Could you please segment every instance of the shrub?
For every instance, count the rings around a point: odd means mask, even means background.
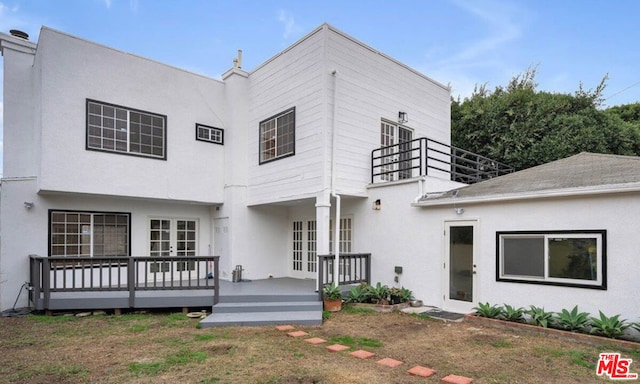
[[[355,303],[362,303],[366,302],[369,298],[368,290],[366,285],[359,285],[361,286],[352,287],[347,295],[346,302]]]
[[[333,300],[337,300],[342,298],[342,291],[339,285],[329,284],[323,288],[323,295],[324,299]]]
[[[542,308],[531,305],[529,310],[524,311],[531,317],[531,321],[533,325],[541,326],[542,327],[547,328],[553,319],[553,312],[547,312]]]
[[[369,297],[374,303],[381,304],[385,304],[388,302],[389,290],[388,286],[383,285],[379,282],[374,286],[367,286],[367,292]]]
[[[619,314],[611,317],[607,317],[602,311],[599,311],[600,318],[592,317],[590,319],[591,333],[602,335],[611,338],[617,338],[623,334],[624,332],[631,324],[627,324],[626,320],[619,320]]]
[[[556,324],[562,329],[567,330],[573,332],[584,328],[588,325],[589,321],[589,314],[585,312],[578,312],[578,306],[576,305],[570,312],[565,309],[555,315],[554,319]]]
[[[412,291],[403,287],[402,286],[400,295],[401,299],[401,302],[408,302],[414,299],[414,297]]]
[[[479,303],[478,306],[473,308],[478,316],[482,317],[491,318],[497,318],[501,315],[503,310],[502,307],[495,305],[491,306],[488,302],[486,303]]]
[[[524,308],[520,307],[521,308],[517,308],[507,304],[505,304],[502,312],[502,316],[505,320],[515,322],[523,322],[524,320]]]

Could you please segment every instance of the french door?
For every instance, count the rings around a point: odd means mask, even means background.
[[[195,261],[179,261],[179,257],[192,256],[197,256],[198,232],[198,220],[188,219],[156,218],[149,219],[149,256],[176,256],[176,262],[157,261],[149,263],[148,273],[156,279],[161,278],[169,279],[171,275],[175,279],[181,278],[181,272],[190,271],[195,270]],[[159,276],[163,274],[167,274],[167,276]]]
[[[302,278],[316,278],[317,264],[316,220],[294,220],[292,224],[293,235],[292,240],[292,256],[291,263],[293,277]]]
[[[411,178],[411,151],[410,143],[413,138],[413,132],[408,128],[382,121],[381,124],[381,147],[383,147],[382,154],[382,160],[383,166],[381,167],[382,179],[386,181],[402,180]]]
[[[477,237],[477,221],[454,221],[445,223],[445,247],[443,309],[455,312],[464,313],[471,312],[473,307],[477,306],[477,277],[476,273]]]

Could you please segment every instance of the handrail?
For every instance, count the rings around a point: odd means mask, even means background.
[[[370,284],[371,280],[371,253],[341,253],[339,256],[339,264],[338,285],[344,285],[362,283]],[[318,276],[320,284],[319,296],[322,301],[323,293],[322,288],[326,285],[333,284],[335,280],[333,264],[336,255],[330,254],[328,255],[318,255]]]
[[[219,302],[219,256],[139,256],[117,257],[108,256],[88,257],[64,257],[58,256],[44,257],[30,254],[30,300],[35,306],[42,295],[44,307],[48,308],[52,292],[125,291],[129,291],[129,303],[132,308],[135,302],[136,292],[146,290],[172,290],[213,289],[214,305]]]
[[[481,155],[434,140],[422,137],[409,141],[375,149],[371,153],[371,183],[394,181],[441,173],[448,174],[451,180],[470,184],[513,172],[513,168],[505,164]]]

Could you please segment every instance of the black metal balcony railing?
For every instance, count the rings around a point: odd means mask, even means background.
[[[168,256],[158,257],[152,256],[108,257],[44,257],[30,254],[30,300],[37,308],[41,303],[44,309],[48,308],[52,293],[65,292],[128,291],[130,307],[134,306],[137,291],[196,290],[212,290],[214,305],[219,299],[219,287],[218,282],[219,256]]]
[[[450,180],[467,184],[471,184],[513,172],[513,168],[507,165],[483,156],[427,138],[419,138],[410,141],[372,150],[371,159],[371,183],[376,183],[408,179],[421,176],[434,176],[449,177]]]

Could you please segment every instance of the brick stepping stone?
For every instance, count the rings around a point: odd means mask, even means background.
[[[420,366],[416,366],[407,371],[410,375],[424,377],[428,377],[432,376],[435,372],[434,370],[424,367]]]
[[[371,358],[375,356],[375,354],[367,351],[361,350],[356,350],[358,351],[351,352],[350,355],[361,359],[367,359]]]
[[[471,384],[473,381],[473,379],[467,377],[455,375],[449,375],[445,377],[440,380],[444,383],[453,384]]]
[[[338,352],[346,350],[350,348],[350,347],[343,345],[337,344],[333,344],[335,345],[327,346],[326,348],[328,351],[333,352]]]
[[[386,365],[384,366],[393,367],[391,368],[395,367],[405,364],[401,361],[390,358],[384,358],[378,361],[377,360],[377,364]]]
[[[319,338],[315,337],[313,338],[305,339],[305,342],[307,342],[314,345],[321,344],[326,342],[326,340]]]
[[[289,325],[279,325],[281,326],[276,326],[276,329],[280,331],[290,331],[296,329],[293,326]]]
[[[303,331],[294,331],[296,332],[292,332],[288,333],[288,336],[293,337],[301,337],[306,336],[309,334]]]

